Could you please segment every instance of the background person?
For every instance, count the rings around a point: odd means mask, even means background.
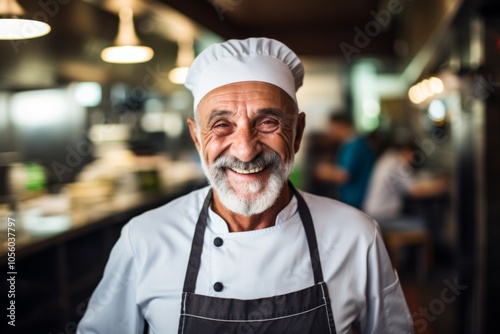
[[[329,136],[323,132],[313,132],[307,138],[305,150],[305,156],[303,160],[304,169],[303,178],[303,189],[313,194],[321,196],[329,197],[334,199],[338,199],[338,191],[336,183],[319,179],[315,172],[318,165],[336,160],[340,144]]]
[[[329,122],[329,134],[336,140],[342,142],[335,163],[323,163],[318,165],[315,172],[318,179],[328,182],[333,182],[338,184],[338,200],[360,209],[364,200],[367,187],[375,159],[375,153],[373,149],[365,139],[357,134],[349,117],[344,114],[337,113],[331,116]]]
[[[385,222],[391,221],[395,221],[403,216],[403,206],[405,197],[408,196],[412,198],[424,198],[437,196],[447,192],[447,182],[445,177],[441,176],[420,180],[417,177],[414,166],[412,166],[412,154],[420,150],[418,146],[412,143],[408,143],[398,147],[386,150],[377,161],[373,170],[369,184],[365,201],[363,205],[363,210],[368,214],[376,219],[383,226]]]

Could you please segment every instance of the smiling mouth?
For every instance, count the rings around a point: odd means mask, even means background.
[[[242,174],[246,175],[251,174],[255,174],[260,172],[264,170],[266,168],[264,167],[258,167],[251,169],[247,169],[229,168],[229,169],[238,174]]]

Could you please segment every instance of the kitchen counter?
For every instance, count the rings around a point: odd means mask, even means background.
[[[118,237],[123,226],[132,218],[146,211],[162,205],[180,196],[205,185],[205,180],[191,180],[183,183],[167,192],[131,194],[83,203],[72,203],[70,212],[56,212],[51,206],[60,207],[61,198],[42,197],[26,206],[15,219],[15,257],[7,252],[7,230],[1,231],[2,248],[0,254],[0,268],[4,274],[12,273],[15,284],[3,280],[4,291],[14,291],[14,297],[9,299],[15,301],[16,330],[22,333],[74,333],[76,325],[84,313],[90,296],[100,280],[110,252]],[[5,217],[3,227],[7,225],[8,217]]]
[[[8,239],[7,219],[14,223],[14,231],[10,231],[15,235],[16,243],[16,258],[17,260],[58,243],[63,243],[69,240],[104,227],[128,220],[143,212],[162,205],[174,198],[204,185],[204,180],[192,180],[164,192],[135,193],[105,198],[96,202],[79,204],[69,209],[55,213],[47,207],[56,205],[60,199],[51,199],[47,196],[39,198],[35,201],[31,201],[29,207],[16,214],[4,215],[0,237],[0,263],[7,262]]]

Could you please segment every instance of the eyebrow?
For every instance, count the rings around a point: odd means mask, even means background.
[[[284,119],[285,117],[283,111],[279,109],[273,108],[264,108],[259,110],[258,109],[257,113],[259,116],[264,115],[272,115],[277,117],[281,119]]]
[[[233,112],[227,110],[221,109],[223,110],[219,110],[215,109],[216,110],[212,110],[208,119],[208,124],[210,124],[212,123],[214,119],[221,117],[228,116],[233,114]]]

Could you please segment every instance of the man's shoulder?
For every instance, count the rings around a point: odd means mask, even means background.
[[[376,233],[377,223],[370,217],[363,212],[351,206],[336,200],[330,198],[319,196],[305,192],[301,192],[311,212],[312,217],[316,227],[318,234],[325,233],[331,234],[356,235],[359,237],[363,237],[371,241]]]
[[[145,212],[133,218],[129,225],[134,229],[138,227],[151,229],[166,228],[169,226],[187,224],[191,221],[196,222],[197,218],[210,187],[204,187],[174,199],[163,205],[154,209]]]

